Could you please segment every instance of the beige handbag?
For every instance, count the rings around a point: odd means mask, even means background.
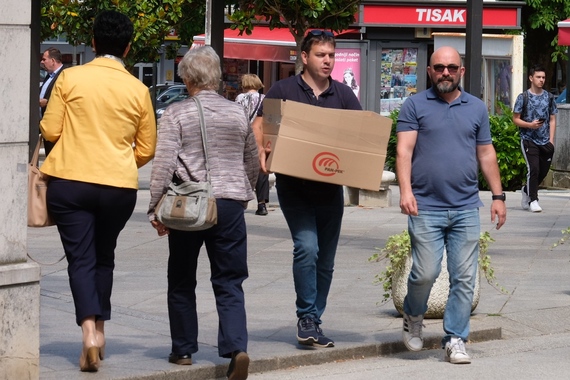
[[[38,167],[39,161],[39,152],[43,142],[43,137],[40,135],[31,161],[28,167],[28,221],[27,223],[28,227],[42,227],[51,226],[55,224],[48,212],[46,198],[47,189],[49,178],[48,176],[40,172]]]
[[[156,208],[156,216],[158,220],[168,228],[185,231],[198,231],[210,228],[217,224],[217,207],[216,200],[213,196],[208,158],[207,141],[206,131],[202,105],[197,97],[192,97],[196,103],[199,116],[207,177],[206,182],[201,182],[187,181],[180,183],[171,182],[166,192],[161,199]]]

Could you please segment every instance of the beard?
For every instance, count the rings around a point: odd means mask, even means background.
[[[459,81],[455,82],[452,77],[448,77],[446,78],[441,78],[439,82],[437,83],[436,87],[439,93],[450,93],[454,91],[458,88],[459,84]]]

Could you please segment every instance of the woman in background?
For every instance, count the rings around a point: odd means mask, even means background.
[[[259,90],[265,87],[259,77],[255,74],[243,74],[241,81],[241,85],[244,92],[238,95],[235,101],[243,106],[251,124],[256,117],[258,109],[259,109],[264,98],[264,95],[259,93]],[[269,201],[269,175],[264,173],[260,172],[258,178],[255,189],[258,205],[256,213],[254,214],[264,216],[268,214],[266,205]]]

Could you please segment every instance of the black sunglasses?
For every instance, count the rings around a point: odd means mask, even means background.
[[[432,66],[433,70],[439,73],[443,73],[446,68],[450,74],[456,74],[458,71],[460,67],[460,66],[453,64],[449,65],[437,64]]]
[[[317,37],[322,35],[324,34],[325,36],[332,37],[334,38],[334,34],[332,32],[324,30],[320,30],[316,29],[317,30],[310,30],[308,33],[309,35]]]

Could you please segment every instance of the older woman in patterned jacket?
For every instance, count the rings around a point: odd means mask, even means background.
[[[150,186],[151,198],[148,213],[151,223],[160,236],[168,234],[169,246],[168,275],[168,306],[172,344],[169,362],[182,365],[192,364],[191,355],[198,351],[197,337],[198,331],[195,290],[197,261],[201,246],[205,243],[211,267],[211,280],[215,296],[219,319],[218,348],[220,357],[231,358],[228,375],[231,380],[247,379],[249,358],[246,352],[248,340],[242,283],[248,276],[247,259],[247,241],[244,211],[248,201],[254,199],[254,190],[259,171],[259,162],[255,140],[243,107],[220,96],[217,92],[221,78],[220,59],[210,46],[190,50],[179,63],[178,72],[189,90],[190,98],[167,107],[160,121],[157,147],[152,169]],[[155,209],[173,177],[185,181],[206,181],[205,159],[201,137],[199,118],[196,104],[191,97],[198,97],[203,105],[211,180],[218,211],[218,224],[208,230],[190,232],[168,229],[156,219]]]

